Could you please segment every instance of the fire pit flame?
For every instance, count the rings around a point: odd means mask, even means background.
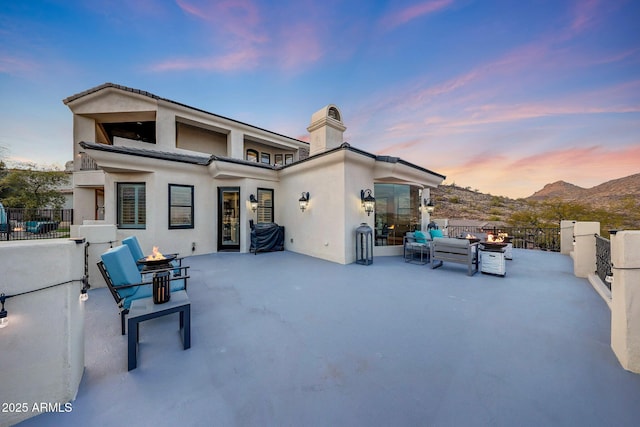
[[[506,233],[498,233],[497,237],[492,234],[488,234],[487,237],[487,241],[489,242],[493,242],[500,243],[504,242],[506,237],[508,237],[508,234]]]
[[[151,261],[163,260],[167,258],[161,253],[159,251],[157,246],[154,246],[152,252],[152,254],[147,257],[146,260]]]

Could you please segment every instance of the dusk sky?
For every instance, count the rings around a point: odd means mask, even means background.
[[[311,114],[331,102],[340,108],[346,126],[345,141],[370,153],[395,156],[447,176],[446,182],[496,195],[527,197],[547,183],[564,180],[585,188],[640,172],[640,0],[543,0],[317,1],[96,0],[4,1],[0,6],[0,145],[5,162],[34,162],[41,166],[56,165],[61,168],[72,158],[72,112],[61,102],[64,98],[106,82],[124,85],[306,141]]]

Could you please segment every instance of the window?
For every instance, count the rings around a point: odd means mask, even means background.
[[[262,154],[261,152],[261,163],[268,164],[272,163],[271,162],[271,155],[272,154],[263,152]]]
[[[117,220],[118,228],[129,229],[142,229],[146,228],[146,200],[145,183],[117,183]]]
[[[269,223],[274,222],[274,193],[273,189],[264,189],[258,188],[257,192],[258,196],[257,223]]]
[[[183,185],[169,184],[169,229],[181,229],[194,228],[194,187],[189,185]]]
[[[377,235],[382,235],[388,231],[387,243],[390,245],[401,245],[406,232],[413,231],[420,228],[421,217],[419,193],[419,187],[399,184],[374,184],[375,206],[375,226]]]
[[[251,149],[247,149],[246,152],[246,160],[248,161],[257,162],[258,160],[258,152],[255,150]]]
[[[283,155],[281,154],[275,154],[275,165],[282,166],[283,164]]]
[[[285,154],[285,165],[287,165],[293,163],[293,154]]]

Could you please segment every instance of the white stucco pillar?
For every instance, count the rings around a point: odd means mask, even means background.
[[[160,151],[171,151],[175,150],[177,146],[176,141],[176,115],[171,109],[158,107],[156,115],[156,149]]]
[[[231,130],[228,136],[227,141],[227,155],[232,158],[239,159],[244,159],[244,134],[237,130]]]
[[[574,254],[574,273],[576,277],[586,278],[591,274],[596,271],[596,250],[595,235],[600,233],[600,222],[577,222],[574,224],[573,237],[575,239]]]
[[[560,223],[560,240],[561,238],[560,246],[562,254],[569,255],[574,248],[573,242],[573,238],[574,226],[576,221],[572,220],[562,220]]]
[[[612,296],[611,346],[622,366],[629,371],[640,373],[640,304],[637,303],[640,299],[640,231],[621,231],[611,235],[611,255],[613,279],[611,288]]]

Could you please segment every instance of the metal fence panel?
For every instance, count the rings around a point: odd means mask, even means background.
[[[0,240],[26,240],[39,239],[66,238],[70,237],[70,227],[73,222],[73,209],[39,209],[5,208],[7,222],[0,225]]]

